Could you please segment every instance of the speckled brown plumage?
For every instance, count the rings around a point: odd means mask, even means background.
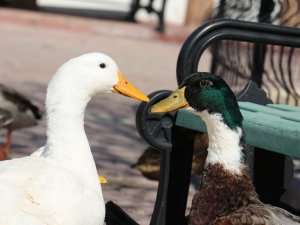
[[[189,217],[189,225],[290,225],[300,223],[300,219],[297,217],[282,209],[264,204],[260,201],[249,176],[248,169],[245,165],[242,171],[242,176],[235,175],[224,169],[221,164],[208,165],[203,174],[201,186],[194,196],[192,203],[191,211]]]
[[[196,193],[193,199],[190,215],[190,225],[202,225],[212,224],[218,218],[229,214],[241,207],[254,203],[259,203],[259,200],[252,183],[248,174],[248,170],[244,168],[241,176],[237,176],[225,170],[221,164],[216,164],[212,165],[208,165],[203,174],[200,189]]]
[[[227,216],[223,216],[213,223],[213,225],[292,225],[299,224],[300,221],[299,218],[280,208],[274,207],[270,205],[266,205],[262,203],[258,204],[251,204],[245,207],[242,207]]]

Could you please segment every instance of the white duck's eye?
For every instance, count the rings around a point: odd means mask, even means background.
[[[199,84],[200,86],[201,87],[205,87],[213,85],[212,84],[212,82],[208,80],[201,80]]]
[[[99,63],[99,67],[103,69],[106,68],[106,64],[105,63],[101,63],[100,65]]]

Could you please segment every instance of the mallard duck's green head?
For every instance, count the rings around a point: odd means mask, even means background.
[[[234,94],[230,88],[222,78],[218,76],[207,73],[199,72],[193,74],[186,78],[176,91],[175,91],[166,99],[154,105],[151,111],[154,112],[165,112],[170,111],[176,109],[185,107],[189,105],[194,109],[201,112],[206,110],[211,114],[220,114],[223,118],[224,122],[232,129],[236,128],[241,126],[243,119],[238,106],[237,101]]]

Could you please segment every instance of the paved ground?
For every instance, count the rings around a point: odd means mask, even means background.
[[[116,22],[76,17],[28,12],[1,8],[0,13],[0,82],[16,89],[25,94],[43,109],[47,83],[58,67],[68,59],[83,53],[98,51],[106,53],[115,59],[124,75],[133,83],[146,93],[162,89],[172,89],[176,87],[175,69],[177,56],[182,42],[188,33],[187,29],[169,29],[166,36],[162,36],[155,32],[152,25]],[[107,95],[95,99],[89,104],[86,114],[86,130],[96,162],[99,173],[108,179],[108,184],[103,186],[105,200],[113,200],[119,204],[141,224],[148,224],[152,211],[156,193],[157,183],[146,179],[136,171],[130,168],[147,146],[137,133],[135,126],[135,112],[139,103],[131,99],[115,95]],[[45,121],[43,120],[38,126],[14,132],[11,157],[17,157],[27,155],[45,143]]]

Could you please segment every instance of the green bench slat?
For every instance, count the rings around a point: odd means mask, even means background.
[[[252,112],[253,116],[247,116],[242,109],[242,112],[245,118],[243,124],[246,138],[246,142],[250,145],[261,148],[292,156],[299,157],[300,155],[300,124],[290,120],[286,120],[276,116],[258,112],[257,114]]]
[[[175,124],[178,126],[184,127],[189,129],[201,132],[207,132],[207,130],[205,122],[198,116],[187,110],[183,109],[179,110],[178,111]]]
[[[274,104],[268,104],[268,108],[269,107],[282,110],[287,111],[289,111],[300,112],[300,107],[290,105]]]
[[[266,106],[259,105],[247,102],[239,102],[239,103],[244,119],[243,125],[247,144],[257,147],[276,152],[296,157],[300,157],[300,107],[293,107],[281,105],[277,106],[273,104]],[[186,110],[179,110],[177,116],[175,125],[201,132],[206,132],[206,125],[198,116]]]
[[[241,110],[244,109],[248,111],[257,112],[261,112],[273,115],[281,116],[280,117],[285,119],[290,120],[297,122],[300,122],[300,118],[299,114],[300,110],[298,111],[296,111],[294,110],[300,108],[298,107],[294,107],[296,106],[290,107],[291,106],[285,107],[282,105],[278,108],[274,107],[274,106],[274,104],[272,104],[273,107],[270,107],[271,105],[267,105],[267,107],[265,106],[252,103],[248,102],[239,102],[239,105]]]

